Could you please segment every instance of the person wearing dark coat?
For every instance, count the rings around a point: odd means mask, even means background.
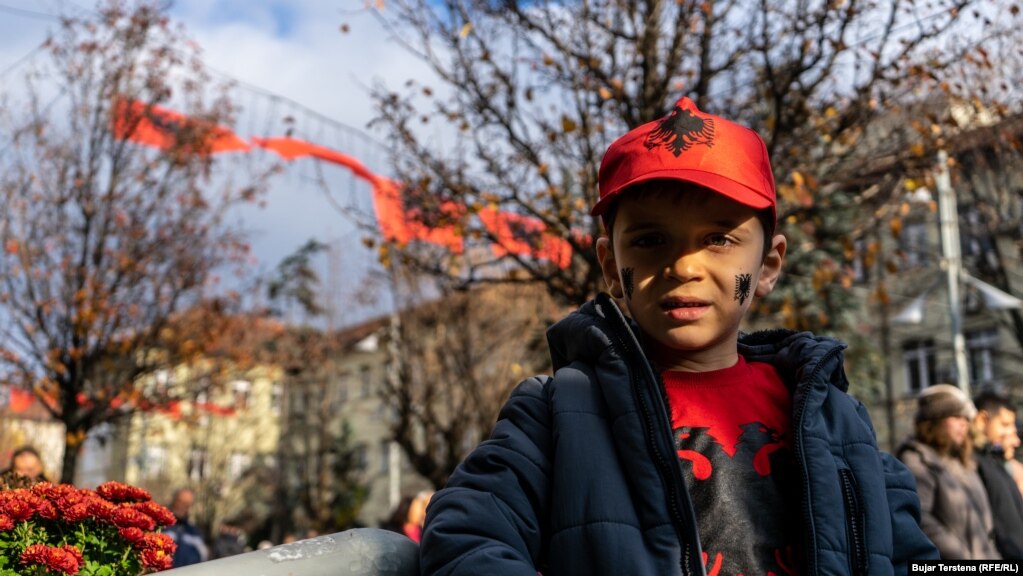
[[[201,530],[190,520],[190,511],[195,499],[195,494],[190,488],[180,488],[174,492],[169,508],[175,516],[176,523],[167,527],[162,531],[174,540],[177,546],[173,558],[173,567],[177,568],[207,561],[211,555]]]
[[[996,547],[1005,560],[1023,560],[1023,497],[1008,469],[1005,447],[1016,440],[1016,409],[1008,398],[993,391],[984,391],[973,399],[977,410],[975,429],[978,433],[975,454],[978,472],[985,487],[993,515],[993,528]]]

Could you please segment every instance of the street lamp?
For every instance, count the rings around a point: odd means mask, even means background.
[[[938,152],[935,182],[938,193],[939,220],[942,249],[941,267],[945,271],[949,305],[953,347],[958,387],[969,395],[970,387],[965,341],[962,329],[962,305],[960,293],[961,282],[969,284],[978,290],[988,309],[996,310],[1023,307],[1023,301],[966,273],[962,268],[957,204],[949,173],[947,153],[943,150]],[[924,303],[935,286],[931,286],[913,300],[892,320],[897,323],[916,324],[922,323]],[[924,187],[914,191],[912,200],[930,201],[930,193]]]

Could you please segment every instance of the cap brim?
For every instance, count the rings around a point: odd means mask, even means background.
[[[665,169],[645,173],[642,175],[624,183],[600,199],[591,211],[591,216],[602,216],[611,203],[630,187],[645,182],[653,180],[673,180],[695,184],[716,192],[739,203],[757,210],[773,207],[773,201],[749,187],[721,175],[693,169]]]

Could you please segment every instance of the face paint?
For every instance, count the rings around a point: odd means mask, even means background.
[[[623,268],[620,273],[624,291],[627,298],[631,299],[634,289],[634,268]]]
[[[742,274],[736,275],[735,280],[736,281],[734,298],[740,302],[740,305],[744,303],[746,299],[750,297],[752,275],[747,273],[748,274]]]

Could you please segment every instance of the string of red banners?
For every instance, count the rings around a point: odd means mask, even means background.
[[[210,153],[249,152],[253,145],[274,152],[287,161],[307,157],[340,165],[371,185],[374,210],[384,240],[401,244],[417,241],[441,246],[455,254],[461,254],[464,249],[464,239],[455,226],[466,217],[465,207],[448,201],[438,207],[444,222],[430,225],[408,215],[414,213],[405,194],[402,183],[374,173],[355,157],[304,140],[288,137],[251,138],[248,142],[224,126],[210,126],[202,121],[165,108],[125,99],[119,101],[115,107],[113,130],[115,137],[165,150],[173,149],[189,131],[201,135],[204,151]],[[497,241],[490,246],[495,256],[501,257],[509,254],[548,261],[563,270],[571,264],[572,248],[568,241],[548,232],[546,224],[541,219],[485,207],[476,213],[480,222]]]
[[[182,401],[175,400],[165,403],[152,403],[145,400],[134,402],[119,396],[112,399],[109,405],[110,409],[117,410],[125,406],[131,405],[144,412],[156,411],[164,414],[175,420],[182,419]],[[6,390],[7,397],[7,404],[3,409],[11,413],[25,413],[38,401],[33,391],[19,388],[11,387]],[[195,411],[221,416],[233,416],[237,409],[233,406],[226,406],[208,402],[190,402]],[[91,407],[92,403],[85,394],[79,393],[76,397],[77,405]],[[48,395],[44,401],[53,406],[56,401]]]

